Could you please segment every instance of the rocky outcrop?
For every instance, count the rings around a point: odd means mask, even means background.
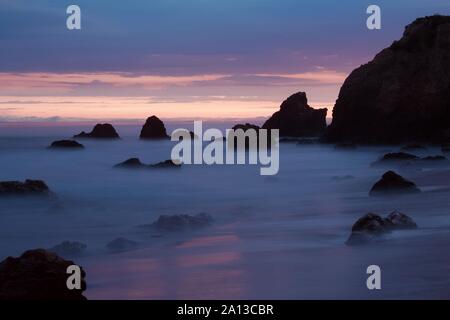
[[[382,177],[379,181],[375,183],[370,191],[370,196],[385,195],[395,194],[402,193],[417,193],[421,191],[415,184],[415,183],[405,179],[393,171],[387,171]]]
[[[120,252],[133,250],[137,248],[139,246],[137,242],[124,238],[120,237],[113,240],[109,242],[106,246],[110,251],[115,252]]]
[[[40,180],[29,180],[29,179],[24,182],[16,181],[6,181],[0,182],[0,196],[3,195],[41,195],[49,193],[49,189],[45,182]]]
[[[51,143],[50,148],[55,149],[83,149],[84,147],[83,145],[74,140],[59,140]]]
[[[81,269],[82,282],[81,283],[81,290],[68,290],[66,283],[68,277],[67,268],[75,262],[62,259],[57,254],[41,249],[27,251],[17,258],[9,257],[0,263],[0,300],[83,300],[87,299],[81,293],[86,289],[85,272]]]
[[[368,213],[356,221],[352,227],[351,234],[346,243],[348,245],[357,245],[366,244],[380,239],[385,234],[393,230],[410,229],[416,229],[417,225],[412,218],[400,212],[394,211],[385,218],[373,213]]]
[[[92,131],[89,133],[87,133],[83,131],[79,134],[74,136],[74,138],[89,138],[110,139],[116,139],[120,138],[114,127],[110,124],[106,123],[104,124],[96,124]]]
[[[150,164],[148,165],[143,163],[138,159],[140,158],[131,158],[129,159],[116,165],[113,167],[120,168],[128,168],[132,169],[143,168],[151,168],[155,169],[162,168],[179,168],[183,165],[182,164],[181,162],[173,161],[170,159],[160,162],[154,164]]]
[[[63,241],[63,242],[49,249],[48,250],[57,254],[64,257],[71,256],[78,256],[83,254],[87,248],[87,245],[83,243],[76,241]]]
[[[151,226],[156,229],[160,231],[186,231],[200,228],[205,227],[210,225],[213,221],[212,217],[208,214],[204,213],[198,213],[200,214],[192,215],[183,214],[175,215],[161,215]]]
[[[147,119],[141,130],[140,137],[142,139],[168,139],[169,137],[167,134],[166,129],[163,122],[157,117],[153,115]]]
[[[333,119],[325,136],[328,141],[352,141],[368,143],[396,143],[414,141],[447,141],[450,133],[450,16],[441,16],[437,15],[418,19],[406,27],[402,38],[376,55],[372,61],[354,70],[344,82],[333,110]]]
[[[306,93],[302,92],[298,92],[287,99],[280,105],[280,110],[276,112],[266,121],[262,127],[264,129],[279,129],[279,133],[280,137],[294,137],[317,136],[321,135],[324,131],[326,127],[326,119],[327,109],[314,109],[308,105],[307,100]]]

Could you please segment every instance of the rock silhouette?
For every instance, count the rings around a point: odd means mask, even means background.
[[[64,260],[56,254],[43,249],[25,251],[19,258],[9,257],[4,260],[0,263],[0,300],[86,300],[82,293],[86,288],[85,273],[81,267],[81,290],[68,290],[66,283],[68,275],[66,271],[69,266],[76,264],[72,261]]]
[[[369,194],[372,196],[381,195],[386,195],[398,193],[417,193],[421,191],[414,183],[410,181],[405,179],[393,171],[387,171],[382,177],[379,181],[375,183],[371,190]]]
[[[131,158],[127,160],[114,166],[114,167],[119,168],[129,168],[133,169],[140,168],[155,168],[153,169],[162,168],[180,168],[182,164],[181,162],[175,162],[170,159],[160,162],[154,164],[150,164],[148,165],[141,162],[139,158]]]
[[[25,182],[15,181],[6,181],[0,182],[0,195],[30,195],[47,194],[49,193],[49,189],[45,182],[41,180],[31,180],[27,179]]]
[[[89,138],[110,139],[115,139],[119,138],[119,136],[115,129],[111,124],[106,123],[104,124],[96,124],[93,129],[90,133],[87,133],[83,131],[79,134],[74,136],[74,138]]]
[[[153,115],[147,119],[141,130],[140,137],[142,139],[168,139],[169,137],[167,134],[166,129],[163,122],[157,117]]]
[[[139,158],[130,158],[125,161],[115,165],[115,167],[122,168],[139,168],[147,166],[141,162]]]
[[[324,137],[329,141],[353,141],[367,143],[397,143],[415,141],[448,141],[450,129],[450,16],[436,15],[417,19],[406,27],[402,38],[377,54],[372,61],[354,70],[344,82],[333,110],[333,119]]]
[[[390,231],[404,229],[413,229],[417,228],[417,225],[412,218],[400,212],[394,211],[385,218],[373,213],[368,213],[356,221],[352,227],[352,231],[350,236],[346,243],[348,245],[357,245],[366,244],[378,239],[383,235]]]
[[[54,149],[58,148],[71,149],[83,149],[84,147],[83,145],[74,140],[59,140],[51,143],[50,148]]]
[[[279,129],[279,133],[280,137],[295,137],[318,136],[322,134],[326,127],[326,119],[327,109],[314,109],[308,105],[306,94],[305,92],[299,92],[292,95],[283,102],[280,107],[280,110],[276,112],[266,121],[262,127],[264,129]]]

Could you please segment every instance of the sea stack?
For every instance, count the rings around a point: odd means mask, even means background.
[[[117,132],[113,126],[110,124],[107,123],[103,124],[96,124],[92,131],[89,133],[87,133],[83,131],[79,134],[74,136],[74,138],[90,138],[111,139],[116,139],[120,138]]]
[[[309,106],[307,102],[306,92],[299,92],[292,95],[283,102],[280,107],[280,110],[276,112],[266,121],[262,127],[264,129],[279,129],[279,133],[280,137],[310,137],[322,135],[326,128],[326,119],[327,109],[315,109]]]
[[[153,115],[147,119],[143,127],[142,128],[140,135],[140,139],[168,139],[169,137],[167,134],[165,126],[163,122],[157,117]]]
[[[436,142],[447,141],[450,136],[450,16],[435,15],[418,19],[406,27],[402,38],[377,54],[372,61],[354,70],[344,82],[333,110],[333,120],[325,135],[326,140],[333,142],[350,141],[365,143],[400,143],[414,141],[423,141]]]

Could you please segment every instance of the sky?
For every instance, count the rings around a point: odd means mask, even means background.
[[[401,37],[405,26],[418,17],[435,14],[450,14],[450,1],[436,0],[397,0],[379,1],[349,0],[344,1],[326,0],[132,0],[124,1],[102,0],[0,0],[0,121],[54,122],[96,120],[135,121],[154,114],[162,118],[193,119],[213,118],[234,119],[266,118],[278,109],[281,102],[290,95],[299,91],[306,91],[311,106],[329,108],[329,117],[341,86],[347,75],[356,67],[371,60],[376,53]],[[382,30],[370,30],[366,28],[367,8],[372,3],[381,7]],[[68,30],[66,26],[66,7],[76,3],[81,9],[81,30]]]

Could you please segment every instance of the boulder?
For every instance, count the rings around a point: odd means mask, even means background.
[[[400,193],[417,193],[421,191],[415,184],[415,183],[405,179],[393,171],[387,171],[382,177],[379,181],[374,184],[369,194],[370,196],[385,195]]]
[[[27,251],[17,258],[11,257],[7,258],[0,263],[0,300],[87,300],[82,294],[85,289],[86,291],[85,272],[81,267],[81,273],[82,279],[81,286],[81,290],[68,290],[66,283],[68,277],[67,270],[68,267],[75,264],[73,261],[64,260],[56,254],[42,249],[36,249]]]
[[[406,27],[402,38],[377,54],[372,61],[355,69],[344,82],[333,110],[333,119],[325,135],[326,140],[334,142],[348,140],[365,143],[397,143],[413,141],[447,141],[450,131],[450,16],[435,15],[418,19]]]
[[[74,136],[74,138],[90,138],[111,139],[115,139],[120,138],[114,127],[110,124],[106,123],[104,124],[96,124],[92,131],[89,133],[87,133],[83,131],[79,134]]]
[[[196,229],[204,227],[209,226],[213,221],[212,217],[208,214],[204,213],[198,213],[200,214],[192,215],[183,214],[175,215],[161,215],[151,226],[156,229],[162,231],[184,231]]]
[[[49,189],[45,182],[41,180],[31,180],[27,179],[25,182],[15,181],[6,181],[0,182],[0,195],[40,195],[49,193]]]
[[[134,241],[121,237],[120,237],[111,241],[106,245],[109,250],[115,252],[120,252],[132,250],[138,248],[138,243]]]
[[[48,250],[57,254],[64,257],[69,256],[77,256],[82,255],[85,251],[87,247],[87,245],[83,243],[76,241],[63,241],[63,242],[49,249]]]
[[[180,161],[175,161],[175,162],[170,159],[155,164],[151,164],[147,166],[150,168],[181,168],[182,164]]]
[[[153,115],[147,119],[141,130],[140,137],[142,139],[168,139],[169,137],[167,134],[166,129],[163,122],[157,117]]]
[[[327,109],[315,109],[309,106],[307,102],[306,92],[299,92],[292,95],[283,102],[280,107],[280,110],[276,112],[266,121],[262,127],[264,129],[279,129],[279,137],[295,137],[318,136],[322,134],[326,127],[326,119]]]
[[[113,167],[122,168],[141,168],[147,166],[138,159],[140,158],[131,158],[129,159],[116,165]]]
[[[394,211],[385,218],[373,213],[368,213],[356,221],[352,227],[350,236],[346,242],[347,245],[357,245],[366,244],[380,239],[385,234],[394,230],[409,229],[413,229],[417,228],[417,225],[412,218],[400,212]]]
[[[56,149],[55,148],[74,149],[80,149],[84,148],[84,146],[76,141],[74,140],[59,140],[51,143],[50,148]]]

